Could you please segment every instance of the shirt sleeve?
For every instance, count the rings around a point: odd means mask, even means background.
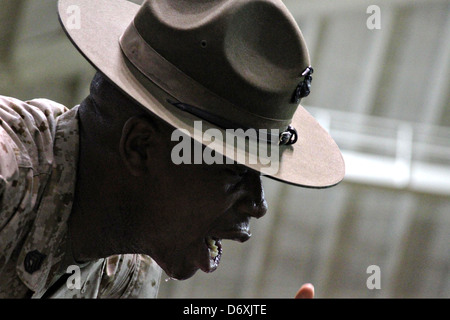
[[[2,126],[3,121],[0,116],[0,230],[2,230],[6,223],[11,217],[17,206],[20,201],[21,195],[23,195],[27,185],[29,182],[29,174],[28,170],[19,171],[19,163],[18,155],[20,155],[19,151],[14,142]]]
[[[0,96],[0,271],[9,258],[13,251],[25,234],[27,225],[34,217],[34,209],[47,180],[53,159],[53,140],[57,117],[69,109],[50,100],[40,99],[25,102],[9,97]]]
[[[109,257],[105,260],[99,294],[98,298],[113,298],[117,299],[134,298],[156,298],[158,292],[162,270],[150,256],[139,254],[126,254],[122,255],[117,255]]]

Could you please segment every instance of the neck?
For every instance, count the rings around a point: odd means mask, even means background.
[[[115,232],[115,222],[119,213],[119,198],[117,192],[120,180],[119,176],[120,172],[117,168],[117,158],[107,151],[96,132],[95,124],[91,125],[84,113],[80,111],[80,147],[77,176],[77,181],[72,211],[68,223],[69,235],[72,241],[72,248],[75,260],[81,262],[98,259],[118,253],[115,246],[117,234]]]

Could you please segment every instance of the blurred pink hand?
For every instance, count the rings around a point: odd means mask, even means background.
[[[295,296],[295,299],[310,299],[314,298],[314,287],[312,284],[308,283],[301,286],[301,288],[300,288]]]

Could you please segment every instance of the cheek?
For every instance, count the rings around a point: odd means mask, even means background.
[[[195,170],[195,165],[190,166],[185,167],[186,171],[176,176],[175,180],[171,181],[172,186],[171,188],[174,202],[173,204],[178,206],[191,208],[191,211],[206,211],[210,210],[214,212],[218,210],[221,211],[228,207],[233,200],[230,191],[235,185],[221,178],[220,176],[212,174],[206,175],[200,170]],[[187,173],[188,170],[192,172]],[[200,171],[199,174],[195,172]]]
[[[145,224],[152,226],[151,229],[156,236],[164,241],[170,241],[171,243],[188,241],[203,235],[210,229],[213,222],[226,212],[233,203],[220,192],[208,192],[204,193],[191,187],[183,190],[168,197],[162,195],[155,201],[158,205],[150,206]]]

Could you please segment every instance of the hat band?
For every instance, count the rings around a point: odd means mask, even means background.
[[[274,119],[261,116],[238,107],[217,95],[184,73],[168,61],[152,48],[142,37],[132,21],[120,39],[120,44],[122,51],[131,64],[143,75],[149,80],[178,100],[176,103],[181,103],[193,106],[214,117],[226,119],[239,119],[239,123],[232,121],[237,125],[244,128],[265,129],[277,129],[283,132],[291,123],[292,119]]]
[[[278,129],[263,130],[259,130],[259,132],[254,132],[256,133],[256,137],[259,142],[264,142],[273,144],[284,145],[291,145],[297,143],[298,135],[296,130],[293,126],[288,126],[285,130],[280,133]],[[169,99],[166,101],[183,111],[185,111],[220,127],[230,129],[241,129],[244,131],[251,130],[251,128],[244,128],[226,119],[213,115],[193,106],[179,102],[175,102]],[[272,130],[276,131],[275,135]]]

